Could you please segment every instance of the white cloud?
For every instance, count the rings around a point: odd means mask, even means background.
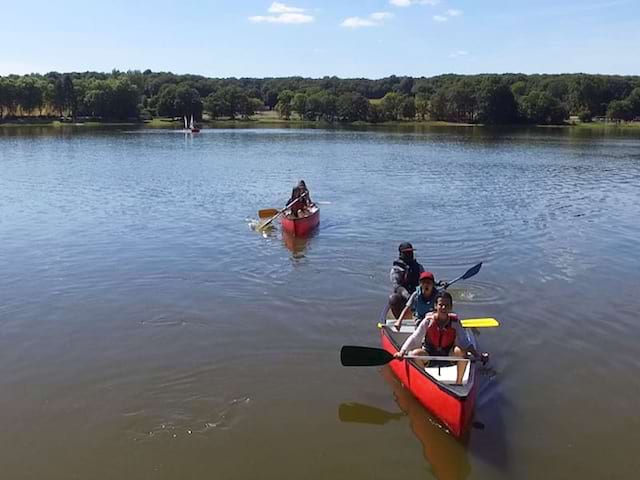
[[[273,2],[267,11],[270,13],[300,13],[304,11],[304,9],[295,7],[288,6],[282,3],[277,2]]]
[[[383,21],[387,19],[393,18],[393,14],[392,14],[388,12],[375,12],[370,15],[370,19],[377,21]]]
[[[311,15],[304,13],[305,9],[285,5],[285,4],[277,2],[273,2],[267,11],[274,15],[260,15],[248,17],[248,20],[253,23],[269,23],[292,24],[301,24],[314,22],[315,18]]]
[[[375,12],[364,18],[362,17],[350,17],[345,19],[340,25],[344,27],[351,28],[371,27],[375,26],[379,26],[383,24],[385,20],[392,18],[393,14],[386,12]]]
[[[362,17],[348,17],[339,25],[350,28],[355,28],[375,26],[378,24],[371,20],[360,18]]]
[[[469,52],[464,50],[459,50],[449,55],[450,58],[456,58],[469,55]]]
[[[399,7],[407,7],[418,4],[425,5],[429,5],[433,6],[439,4],[441,0],[389,0],[389,4]]]
[[[446,22],[450,17],[454,17],[459,16],[463,14],[463,11],[458,9],[447,9],[444,15],[435,15],[434,14],[433,19],[438,22]]]

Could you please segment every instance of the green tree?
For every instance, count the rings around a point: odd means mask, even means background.
[[[605,108],[602,97],[602,82],[600,78],[581,74],[574,77],[569,85],[569,104],[572,112],[589,112],[593,115],[600,115],[604,114]]]
[[[256,113],[260,109],[265,105],[262,100],[258,98],[253,97],[249,98],[248,96],[247,101],[244,105],[244,109],[240,112],[243,118],[247,119]]]
[[[404,119],[414,120],[416,115],[416,106],[414,98],[409,96],[405,96],[402,102],[401,109],[401,114]]]
[[[7,78],[0,77],[0,120],[4,117],[5,113],[10,114],[14,111],[17,100],[15,84],[11,79]]]
[[[204,99],[203,104],[204,110],[209,114],[211,118],[217,118],[222,116],[227,115],[231,108],[229,103],[220,94],[216,93],[212,93]]]
[[[175,86],[174,106],[174,110],[178,115],[190,117],[192,115],[197,119],[201,118],[203,107],[202,101],[199,92],[185,83]]]
[[[429,111],[431,115],[434,120],[449,120],[447,102],[447,97],[444,90],[438,90],[430,99]]]
[[[255,112],[251,108],[257,106],[255,102],[252,103],[243,89],[237,86],[228,86],[220,89],[208,97],[205,103],[205,108],[210,114],[214,118],[222,116],[227,116],[231,119],[235,119],[238,114],[246,118]]]
[[[158,115],[163,116],[174,117],[178,115],[176,108],[176,95],[177,87],[173,84],[166,84],[161,87],[157,97],[156,106]]]
[[[630,94],[627,99],[631,106],[631,110],[635,118],[636,117],[640,117],[640,87],[636,87]]]
[[[43,105],[43,90],[41,82],[37,78],[28,76],[20,79],[18,83],[18,102],[23,112],[27,114],[31,114],[35,110],[39,108]]]
[[[336,113],[339,121],[343,122],[366,121],[369,113],[369,101],[363,96],[357,93],[346,93],[337,97],[336,102]]]
[[[416,111],[420,118],[423,122],[429,114],[429,98],[426,94],[422,93],[418,93],[415,97],[415,105]]]
[[[292,102],[294,95],[292,91],[288,90],[284,90],[278,94],[278,100],[275,107],[280,117],[289,120],[292,112]]]
[[[607,116],[608,118],[617,122],[622,121],[631,121],[634,117],[632,104],[627,100],[614,100],[609,103],[607,110]]]
[[[516,98],[521,97],[527,94],[527,83],[524,81],[520,80],[511,85],[511,90],[513,94]]]
[[[402,110],[402,103],[403,101],[402,96],[397,93],[393,92],[389,92],[383,97],[381,102],[384,113],[386,118],[393,120],[397,120],[401,116]]]
[[[521,98],[520,103],[520,112],[522,117],[528,122],[538,124],[562,124],[569,114],[561,103],[561,102],[546,92],[534,91]]]
[[[112,79],[108,80],[107,92],[108,96],[109,107],[106,113],[108,117],[123,120],[139,117],[139,113],[138,108],[139,104],[140,94],[136,86],[127,77],[123,76],[116,79]]]
[[[292,111],[297,113],[300,117],[304,117],[306,112],[306,106],[307,98],[306,94],[302,93],[296,93],[293,98],[291,103],[291,107]]]
[[[449,87],[446,91],[446,98],[448,115],[448,120],[460,122],[474,122],[477,109],[477,100],[472,83],[464,79],[462,79]]]
[[[384,111],[381,105],[376,103],[370,103],[368,109],[368,114],[367,121],[371,123],[381,123],[385,121]]]
[[[515,123],[518,118],[518,110],[516,102],[512,92],[508,85],[498,76],[490,76],[484,78],[481,82],[477,95],[478,109],[478,119],[481,123],[490,124],[508,124]]]
[[[62,86],[64,102],[64,107],[68,109],[72,117],[75,117],[77,108],[77,95],[75,86],[72,77],[68,74],[64,74],[62,81]]]

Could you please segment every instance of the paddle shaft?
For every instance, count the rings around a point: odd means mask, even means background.
[[[410,359],[428,361],[471,361],[476,359],[471,359],[462,357],[448,356],[429,356],[409,355],[405,355],[398,359]]]
[[[342,346],[340,354],[341,362],[343,366],[380,366],[385,365],[394,360],[413,359],[427,361],[445,361],[450,362],[467,361],[475,361],[475,358],[448,356],[409,355],[401,357],[396,357],[391,353],[383,349],[374,347],[354,346]]]
[[[269,220],[259,226],[258,229],[262,230],[263,229],[269,225],[284,212],[293,205],[300,199],[307,195],[307,192],[304,192],[304,193],[295,199],[287,205]]]

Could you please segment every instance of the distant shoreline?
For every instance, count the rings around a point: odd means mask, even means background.
[[[230,126],[273,126],[328,127],[348,127],[367,126],[372,127],[411,126],[438,127],[466,127],[489,128],[502,127],[543,128],[562,129],[569,128],[591,130],[617,130],[640,129],[640,122],[635,121],[625,122],[606,122],[568,123],[561,125],[512,124],[496,125],[489,125],[426,120],[389,121],[376,123],[359,121],[350,123],[335,123],[297,119],[282,119],[272,116],[257,115],[248,119],[227,119],[205,120],[199,122],[198,126],[212,128]],[[0,122],[0,128],[33,127],[49,127],[53,128],[76,127],[137,126],[151,128],[170,128],[181,129],[183,125],[181,120],[168,118],[155,118],[151,120],[127,121],[88,121],[66,122],[50,119],[32,119],[22,118],[15,121],[6,121]]]

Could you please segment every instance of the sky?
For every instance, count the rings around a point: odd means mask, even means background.
[[[391,75],[431,76],[446,73],[567,73],[640,74],[640,0],[540,0],[529,2],[514,0],[286,0],[281,1],[264,0],[106,0],[31,0],[27,3],[10,0],[0,0],[0,75],[76,71],[148,70],[198,74],[213,77],[257,77],[300,76],[317,78],[325,76],[379,78]]]

